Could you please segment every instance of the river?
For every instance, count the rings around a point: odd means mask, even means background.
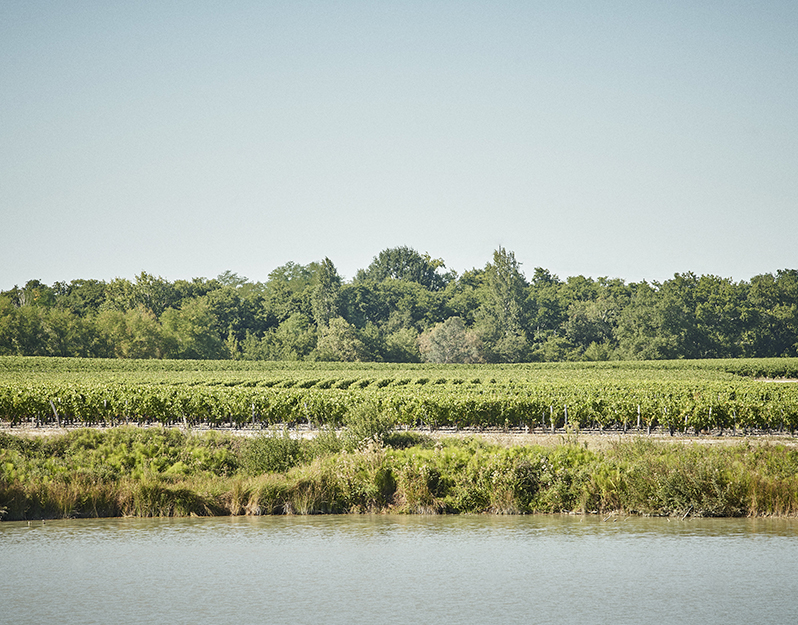
[[[168,519],[114,519],[0,523],[0,622],[12,624],[73,623],[580,623],[791,623],[798,613],[798,519],[674,519],[579,516],[290,516]]]

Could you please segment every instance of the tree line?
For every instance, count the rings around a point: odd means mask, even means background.
[[[663,283],[577,276],[562,279],[540,266],[527,278],[513,252],[499,247],[485,266],[460,273],[446,270],[445,263],[406,246],[383,250],[351,280],[344,282],[330,258],[304,265],[289,262],[271,271],[266,282],[254,282],[229,271],[214,278],[171,281],[143,272],[132,281],[119,278],[109,281],[82,279],[46,285],[35,279],[0,294],[0,355],[27,355],[140,358],[498,363],[505,362],[798,356],[798,270],[786,269],[738,282],[712,275],[678,274]]]

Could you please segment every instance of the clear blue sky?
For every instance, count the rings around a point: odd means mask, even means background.
[[[348,279],[383,249],[404,244],[442,259],[457,272],[485,265],[498,245],[514,251],[528,277],[538,265],[558,274],[663,280],[685,271],[742,279],[798,264],[798,2],[429,2],[144,2],[57,2],[2,0],[0,7],[0,290],[37,278],[49,284],[61,279],[132,277],[143,271],[169,278],[212,277],[228,269],[258,281],[287,260],[304,264],[328,256]]]

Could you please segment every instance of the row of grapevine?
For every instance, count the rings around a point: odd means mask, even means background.
[[[798,384],[770,384],[744,380],[737,382],[629,382],[610,384],[587,380],[577,383],[522,381],[504,385],[359,383],[362,379],[347,384],[270,386],[244,385],[183,385],[92,382],[90,374],[84,382],[64,382],[0,383],[0,419],[10,424],[53,422],[80,425],[116,425],[122,423],[161,423],[165,425],[257,427],[279,424],[341,425],[348,411],[365,402],[392,415],[397,425],[469,428],[561,428],[568,425],[584,429],[661,427],[672,431],[748,429],[793,431],[798,428]]]
[[[513,378],[542,375],[567,376],[571,378],[584,375],[591,377],[601,374],[623,376],[630,374],[637,376],[689,375],[693,379],[716,379],[720,377],[779,378],[798,378],[798,358],[726,359],[536,363],[473,365],[418,363],[347,363],[281,361],[277,362],[224,360],[220,361],[194,360],[150,360],[0,356],[0,379],[6,374],[15,372],[39,374],[85,373],[94,375],[111,374],[150,374],[154,376],[190,374],[257,376],[261,378],[286,379],[294,377],[321,377],[329,374],[337,378],[350,376],[374,378],[408,376],[414,378],[456,377]]]

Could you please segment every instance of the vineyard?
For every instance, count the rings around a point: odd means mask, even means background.
[[[794,432],[798,427],[798,383],[798,359],[757,359],[489,365],[440,365],[418,364],[82,359],[68,358],[0,357],[0,422],[7,426],[113,426],[123,424],[162,424],[166,426],[262,428],[278,424],[307,427],[340,426],[350,411],[365,405],[391,419],[397,426],[435,428],[501,428],[511,430],[661,430],[667,432]]]

